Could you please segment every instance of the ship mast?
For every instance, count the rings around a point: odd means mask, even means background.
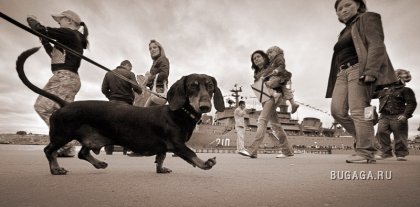
[[[232,91],[232,95],[235,99],[235,106],[238,107],[239,97],[240,97],[239,93],[242,92],[242,87],[240,86],[238,90],[238,84],[234,84],[234,86],[235,88],[230,90],[231,93]]]

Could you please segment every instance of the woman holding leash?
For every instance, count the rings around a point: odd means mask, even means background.
[[[80,79],[78,74],[78,70],[81,62],[81,58],[74,55],[59,47],[54,46],[51,51],[47,49],[47,52],[51,58],[51,68],[53,75],[43,89],[58,96],[63,99],[70,102],[74,101],[75,96],[80,89],[81,85]],[[61,26],[59,28],[49,27],[45,27],[39,22],[35,16],[28,16],[27,21],[31,28],[67,46],[80,54],[83,54],[83,50],[87,48],[88,44],[87,35],[88,37],[88,31],[86,25],[76,13],[70,10],[68,10],[56,15],[52,15],[53,19]],[[49,119],[53,112],[59,109],[59,105],[53,101],[40,95],[34,104],[35,110],[49,127]],[[71,142],[60,150],[59,151],[58,156],[75,156],[74,142]],[[78,31],[82,25],[84,29],[83,33]],[[48,44],[44,40],[42,44]]]
[[[374,146],[374,123],[371,117],[364,117],[368,113],[370,108],[371,96],[377,86],[390,84],[397,81],[393,68],[385,48],[384,41],[384,36],[380,14],[367,11],[366,5],[364,0],[337,0],[334,5],[339,21],[346,26],[340,33],[338,40],[334,47],[334,52],[330,72],[326,98],[332,98],[331,105],[331,111],[332,115],[355,139],[355,147],[356,155],[346,160],[349,163],[359,162],[364,163],[376,163],[375,154],[376,150]]]
[[[251,146],[250,146],[246,152],[240,151],[239,154],[253,158],[257,158],[257,153],[259,146],[262,142],[265,136],[266,131],[268,122],[270,121],[272,130],[275,137],[279,139],[281,150],[283,152],[275,157],[279,158],[284,158],[289,157],[294,155],[293,150],[288,142],[287,136],[280,123],[277,115],[276,108],[280,102],[281,104],[280,97],[271,97],[261,104],[263,108],[258,118],[258,124],[255,139]],[[254,70],[254,83],[261,79],[264,79],[269,76],[273,72],[273,68],[269,68],[269,59],[267,54],[260,50],[256,50],[258,51],[253,52],[251,56],[252,69]]]

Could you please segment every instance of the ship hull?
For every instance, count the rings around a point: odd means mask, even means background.
[[[222,147],[229,148],[236,148],[237,144],[237,135],[235,129],[230,129],[222,125],[198,125],[191,138],[187,143],[188,146],[195,149],[212,148]],[[329,147],[341,149],[342,148],[353,148],[354,139],[350,136],[332,137],[321,136],[289,135],[288,138],[290,145],[297,147],[304,147],[308,148],[315,147]],[[272,135],[271,130],[268,129],[265,138],[259,148],[277,148],[280,142]],[[248,128],[245,132],[245,147],[250,146],[254,140],[256,133],[255,128]]]

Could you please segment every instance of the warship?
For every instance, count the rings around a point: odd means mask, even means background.
[[[288,110],[289,106],[285,103],[281,103],[277,111],[277,114],[283,128],[288,136],[289,143],[296,149],[305,149],[309,148],[320,149],[328,148],[331,149],[352,149],[354,140],[338,123],[334,122],[331,127],[327,128],[323,127],[323,124],[319,118],[313,117],[306,117],[300,122],[296,119],[291,119],[291,114]],[[235,88],[230,90],[235,100],[227,99],[228,107],[222,112],[216,112],[214,116],[203,114],[201,123],[196,128],[187,144],[190,147],[197,150],[204,149],[236,149],[236,143],[237,137],[235,129],[234,111],[237,107],[242,89],[235,84]],[[260,112],[253,108],[246,109],[247,113],[245,117],[246,130],[245,133],[245,146],[250,146],[254,139],[257,128],[257,122]],[[276,149],[278,144],[278,139],[273,135],[269,123],[266,136],[260,147],[263,149]]]
[[[280,105],[277,114],[284,130],[288,136],[289,143],[296,149],[304,149],[308,148],[317,149],[325,147],[336,149],[351,149],[355,140],[335,121],[330,128],[324,128],[320,119],[315,117],[306,117],[300,122],[296,119],[291,119],[291,114],[288,110],[288,105],[284,103]],[[242,89],[235,83],[234,88],[230,90],[233,100],[229,98],[226,100],[228,105],[224,112],[216,112],[214,116],[203,114],[200,124],[197,125],[187,145],[198,152],[202,149],[228,149],[235,150],[237,137],[234,127],[235,123],[234,118],[234,111],[237,107]],[[245,117],[246,130],[245,131],[245,147],[252,145],[256,133],[258,117],[261,111],[251,108],[246,109],[247,113]],[[269,123],[266,137],[259,148],[263,149],[277,149],[278,139],[272,133],[270,124]],[[136,106],[143,106],[145,102],[150,95],[149,91],[145,91],[140,95],[136,94],[135,103]],[[138,75],[137,80],[140,84],[144,84],[144,76]]]

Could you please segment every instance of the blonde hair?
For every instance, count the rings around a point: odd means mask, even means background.
[[[396,69],[395,72],[395,76],[396,74],[397,78],[401,78],[399,77],[403,74],[407,74],[407,79],[410,79],[407,81],[406,82],[412,81],[410,80],[412,79],[410,71],[403,69]]]
[[[279,55],[280,54],[284,54],[284,52],[280,47],[276,46],[274,46],[270,47],[267,51],[267,53],[268,53],[272,51],[274,51]]]

